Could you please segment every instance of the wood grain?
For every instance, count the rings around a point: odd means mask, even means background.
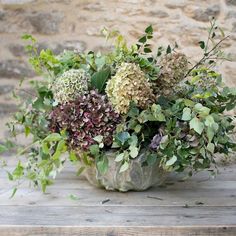
[[[163,207],[155,206],[108,206],[102,205],[100,206],[90,206],[92,207],[84,206],[1,206],[0,219],[0,225],[58,225],[64,226],[68,225],[77,226],[157,226],[196,225],[232,225],[236,223],[236,207],[207,207],[203,206],[185,207],[167,206]]]
[[[156,235],[167,236],[176,236],[183,235],[194,236],[198,235],[211,236],[236,236],[236,163],[229,166],[220,168],[220,173],[215,179],[209,178],[208,172],[202,172],[189,179],[182,181],[183,175],[171,174],[168,179],[166,185],[159,187],[154,187],[144,192],[131,192],[125,193],[109,192],[102,189],[98,189],[90,184],[84,179],[75,177],[76,167],[67,166],[64,171],[58,177],[54,185],[49,187],[45,195],[40,190],[29,188],[28,182],[24,182],[13,199],[9,199],[12,189],[12,184],[7,179],[6,173],[0,171],[0,235],[7,236],[11,235],[16,236],[47,235],[51,236],[66,235],[95,235],[102,236],[139,235],[152,236]],[[10,159],[11,164],[9,168],[12,169],[14,161]],[[76,196],[76,200],[71,200],[70,195]]]
[[[17,193],[13,199],[9,199],[12,190],[0,194],[0,206],[19,206],[23,205],[46,206],[97,206],[101,205],[104,199],[108,199],[110,200],[104,204],[111,206],[121,206],[119,205],[128,206],[182,206],[186,205],[193,206],[199,205],[210,206],[236,206],[236,190],[232,189],[181,189],[171,188],[163,189],[154,188],[144,192],[131,192],[125,193],[107,192],[102,189],[90,188],[92,189],[71,189],[54,189],[49,188],[48,193],[44,195],[41,191],[32,189],[19,189]],[[70,195],[76,196],[79,200],[71,200]]]
[[[1,236],[33,236],[63,236],[103,236],[235,236],[235,226],[219,226],[215,225],[213,226],[176,226],[172,227],[166,226],[138,227],[140,226],[132,227],[98,227],[94,226],[90,227],[68,226],[11,226],[1,226]]]

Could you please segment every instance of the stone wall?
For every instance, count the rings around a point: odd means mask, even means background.
[[[236,37],[236,0],[201,0],[197,1],[191,0],[102,0],[98,1],[92,0],[0,0],[0,112],[0,116],[4,116],[10,112],[16,109],[10,95],[13,89],[22,77],[27,77],[31,78],[34,75],[27,63],[23,45],[20,36],[24,33],[29,33],[34,35],[39,40],[40,48],[51,47],[57,54],[65,49],[75,49],[79,51],[94,49],[94,50],[103,49],[111,45],[106,44],[99,31],[105,26],[111,29],[118,29],[133,42],[136,38],[140,36],[147,25],[152,24],[155,30],[156,45],[161,44],[167,45],[169,43],[174,44],[175,40],[180,45],[182,50],[188,54],[190,59],[194,61],[199,57],[200,50],[197,42],[202,39],[205,40],[207,36],[205,29],[209,24],[209,16],[215,16],[218,20],[219,24],[224,28],[226,34],[232,35],[229,40],[225,42],[223,46],[226,52],[230,52],[234,62],[226,62],[219,68],[223,74],[227,84],[236,86],[236,55],[235,51],[236,47],[235,43]]]

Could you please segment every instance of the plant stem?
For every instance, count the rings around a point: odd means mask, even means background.
[[[38,141],[36,141],[32,143],[25,148],[16,155],[19,156],[23,154],[25,154],[23,153],[29,149],[29,148],[38,143],[40,142]]]
[[[229,35],[227,36],[222,39],[208,52],[204,53],[204,56],[191,68],[189,70],[185,76],[183,77],[185,78],[190,74],[192,70],[193,70],[203,63],[205,61],[211,57],[212,55],[211,53],[225,40],[230,37],[229,36]]]

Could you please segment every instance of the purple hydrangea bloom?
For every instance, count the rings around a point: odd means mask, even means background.
[[[156,150],[159,148],[160,143],[162,139],[162,135],[160,134],[156,134],[152,139],[151,144],[149,146],[151,149]]]

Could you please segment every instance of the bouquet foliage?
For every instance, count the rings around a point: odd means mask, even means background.
[[[19,131],[18,125],[23,127],[25,134],[33,141],[30,145],[20,150],[19,155],[26,154],[26,159],[20,160],[14,171],[8,174],[11,180],[18,180],[24,177],[28,178],[37,186],[41,186],[44,192],[68,159],[72,162],[80,161],[84,165],[79,169],[78,174],[82,172],[86,166],[95,165],[100,173],[105,173],[108,168],[107,150],[113,150],[116,154],[115,161],[122,163],[120,172],[127,171],[130,161],[138,156],[141,151],[145,150],[146,154],[142,165],[152,165],[159,161],[161,167],[167,171],[173,171],[182,172],[187,169],[190,175],[194,172],[206,169],[211,170],[216,167],[215,154],[220,153],[228,155],[236,147],[230,136],[234,129],[233,118],[227,111],[234,109],[236,102],[236,89],[227,87],[223,84],[221,74],[214,69],[217,63],[222,60],[227,59],[221,49],[221,44],[226,38],[213,20],[209,29],[209,34],[206,41],[200,41],[199,45],[202,50],[202,58],[195,64],[191,63],[188,56],[179,51],[177,43],[174,47],[159,47],[154,53],[152,44],[153,30],[152,26],[147,27],[143,36],[134,44],[129,46],[123,36],[116,32],[102,31],[108,40],[113,40],[114,44],[113,50],[105,54],[92,52],[82,53],[66,51],[59,55],[54,55],[50,49],[38,51],[36,41],[30,34],[22,37],[30,43],[25,47],[30,56],[29,60],[37,73],[45,79],[29,81],[35,90],[35,95],[22,102],[19,110],[14,116],[14,121],[7,123],[14,137]],[[11,146],[7,141],[4,150]]]

